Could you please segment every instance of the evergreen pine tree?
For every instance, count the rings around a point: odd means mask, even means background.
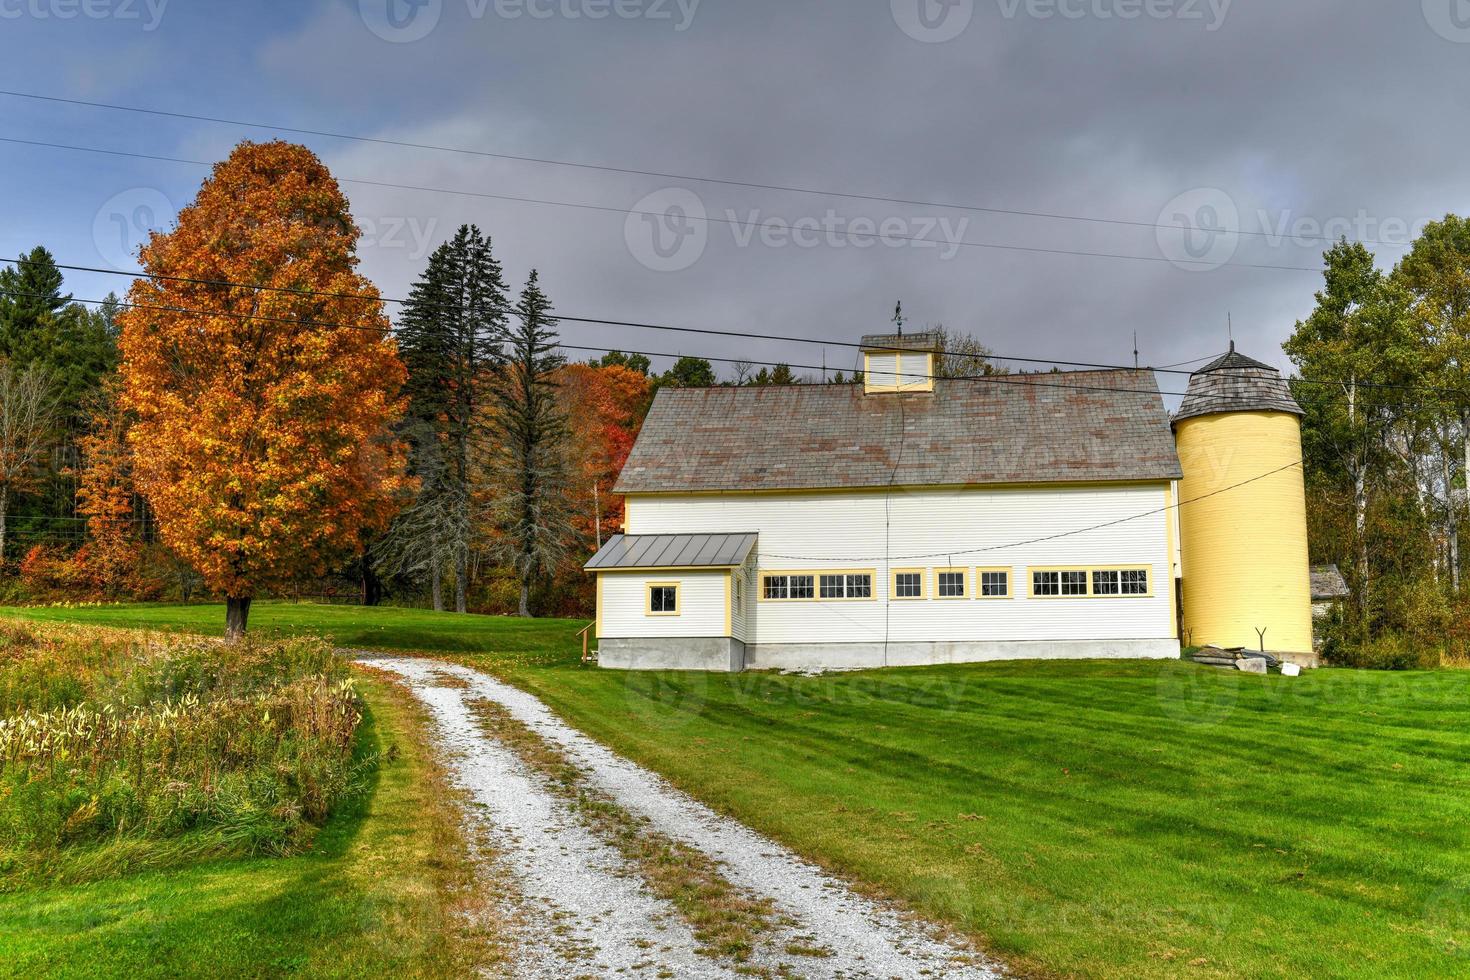
[[[499,339],[504,332],[508,301],[502,269],[493,256],[490,239],[475,226],[466,225],[431,255],[424,274],[412,289],[400,320],[398,334],[401,355],[409,374],[406,389],[410,402],[404,433],[413,445],[413,462],[421,484],[415,500],[396,523],[382,551],[390,571],[429,575],[436,608],[442,608],[442,575],[446,566],[454,567],[456,610],[466,612],[472,529],[470,513],[476,469],[472,460],[484,407],[487,374],[499,360]]]
[[[11,361],[30,360],[41,345],[38,333],[47,330],[51,320],[71,302],[72,297],[61,293],[63,276],[50,252],[38,245],[13,265],[0,266],[0,355]]]
[[[495,485],[492,512],[498,557],[512,565],[519,581],[519,616],[530,616],[530,590],[533,583],[556,568],[565,555],[573,533],[569,493],[568,422],[557,406],[554,373],[565,361],[559,353],[551,303],[540,287],[538,273],[533,270],[519,300],[506,337],[506,360],[495,373],[494,391],[498,440],[490,462]]]

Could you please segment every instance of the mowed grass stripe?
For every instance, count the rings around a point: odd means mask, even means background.
[[[1326,672],[1298,679],[1236,677],[1180,664],[1055,664],[985,666],[822,678],[706,678],[672,674],[655,681],[576,673],[514,673],[576,723],[672,777],[676,783],[846,873],[885,883],[925,909],[963,923],[1047,968],[1116,975],[1170,974],[1194,958],[1209,961],[1196,969],[1269,975],[1298,970],[1408,974],[1456,968],[1451,942],[1464,943],[1465,921],[1427,922],[1434,895],[1467,874],[1465,773],[1470,750],[1460,709],[1470,695],[1470,677],[1458,674],[1367,676]],[[1191,725],[1162,700],[1172,671],[1228,705],[1212,725]],[[1153,929],[1196,957],[1154,947]],[[953,829],[956,816],[972,810],[987,818]]]

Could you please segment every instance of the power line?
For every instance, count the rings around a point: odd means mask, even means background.
[[[413,301],[408,299],[366,294],[332,292],[152,273],[139,270],[132,272],[101,267],[56,263],[58,269],[216,287],[252,289],[296,296],[356,300],[406,305]],[[861,350],[866,346],[856,342],[682,326],[623,320],[583,317],[557,314],[559,322],[621,327],[742,339],[765,340]],[[1130,366],[1113,364],[1003,355],[993,352],[987,355],[945,352],[949,356],[973,359],[986,358],[1005,361],[1112,370],[1133,370]],[[1217,355],[1208,356],[1156,368],[1145,368],[1163,373],[1190,375],[1189,371],[1175,370],[1183,365],[1208,360]],[[432,304],[433,309],[463,311],[466,307],[456,304]],[[0,259],[0,263],[19,264],[27,260],[23,257]],[[505,312],[519,315],[513,308]]]
[[[880,241],[893,241],[1027,253],[1154,262],[1180,266],[1194,266],[1209,270],[1227,267],[1281,271],[1320,273],[1321,267],[1304,267],[1266,263],[1222,262],[1085,250],[1050,248],[965,240],[946,241],[918,236],[895,235],[882,232],[861,232],[848,229],[840,233],[842,237]],[[645,216],[662,219],[668,216],[660,212],[448,188],[443,188],[358,178],[336,177],[337,182],[419,192],[586,210],[624,215]],[[0,137],[0,142],[81,152],[87,152],[204,167],[214,167],[210,162],[53,142]],[[744,229],[757,229],[761,223],[737,219],[685,214],[687,220],[726,225]]]
[[[410,300],[364,294],[328,292],[219,280],[176,276],[142,271],[130,272],[100,267],[55,263],[59,269],[209,286],[248,289],[305,297],[335,298],[378,303],[408,304]],[[739,331],[731,331],[618,320],[558,315],[554,318],[559,322],[622,327],[735,338],[832,346],[859,350],[870,349],[861,343]],[[979,354],[943,351],[944,356],[975,360],[990,360],[1065,366],[1093,370],[1128,371],[1142,370],[1189,377],[1198,372],[1182,369],[1181,364],[1139,368],[1128,365],[1012,356],[994,352]],[[1470,395],[1468,390],[1353,380],[1291,378],[1291,383],[1338,388],[1353,384],[1360,388],[1378,390],[1397,390],[1462,397]],[[202,315],[270,319],[256,314],[238,314],[226,311],[204,312],[181,307],[151,307],[145,304],[132,304],[141,308]],[[729,363],[785,364],[805,370],[822,370],[819,366],[772,360],[754,361],[744,358],[704,358]],[[281,322],[303,325],[378,330],[372,327],[356,327],[349,324],[276,318]],[[27,259],[4,257],[0,262],[18,266]],[[639,351],[625,351],[645,356],[678,357],[682,354],[651,354]],[[462,311],[465,307],[451,304],[433,307]],[[939,375],[911,375],[923,379],[938,379]],[[993,376],[973,375],[960,377],[969,379]],[[1181,395],[1186,393],[1165,391],[1161,394]],[[513,307],[504,312],[520,315]],[[584,348],[607,351],[615,348]],[[102,303],[96,300],[77,301],[89,303]]]
[[[946,376],[905,372],[903,377],[918,380],[971,381],[1002,385],[1046,388],[1097,393],[1109,392],[1155,396],[1185,397],[1188,393],[1184,392],[1093,384],[1065,384],[1041,379],[1073,373],[1004,375],[962,375]],[[303,320],[229,311],[203,311],[185,307],[130,303],[125,301],[117,301],[118,308],[133,308],[209,318],[221,317],[247,321],[262,321],[296,326],[369,331],[387,337],[379,328],[327,321]],[[818,365],[776,360],[760,360],[685,354],[677,352],[631,350],[616,348],[622,352],[652,358],[678,358],[686,356],[698,356],[707,361],[732,364],[757,364],[815,371],[820,369]],[[583,352],[609,352],[615,348],[558,343],[558,348]],[[1254,396],[1236,396],[1222,393],[1211,397],[1255,403]],[[0,290],[7,295],[41,299],[39,294],[25,293],[14,290]],[[101,306],[110,301],[104,300],[72,298],[72,302]]]
[[[1082,528],[1000,545],[917,555],[897,556],[823,556],[770,554],[762,552],[762,557],[801,561],[826,561],[855,563],[885,561],[891,563],[934,559],[977,554],[1022,547],[1051,541],[1108,528],[1181,508],[1187,504],[1195,503],[1266,479],[1296,467],[1306,465],[1304,457],[1293,462],[1265,473],[1196,497],[1130,516]]]
[[[633,168],[489,151],[466,147],[425,143],[242,120],[0,89],[0,96],[249,128],[373,144],[450,153],[492,159],[610,173],[817,196],[998,215],[1112,225],[1183,232],[1200,231],[1238,236],[1336,243],[1339,239],[1323,235],[1287,235],[1264,231],[1233,230],[1176,225],[1154,222],[898,197],[864,193]],[[1398,247],[1406,247],[1406,243],[1360,238],[1359,244]]]

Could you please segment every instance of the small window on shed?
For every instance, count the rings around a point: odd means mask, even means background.
[[[678,586],[674,584],[649,585],[649,615],[666,615],[670,616],[678,614]]]
[[[1098,570],[1093,572],[1093,593],[1098,596],[1117,595],[1122,594],[1121,587],[1121,573],[1116,570]]]

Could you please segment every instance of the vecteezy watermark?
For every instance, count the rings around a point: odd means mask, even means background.
[[[624,223],[624,238],[629,251],[638,262],[653,271],[667,272],[687,270],[703,256],[713,229],[728,230],[735,248],[747,248],[757,244],[766,248],[899,248],[934,249],[943,260],[951,259],[963,248],[969,217],[927,216],[851,217],[828,208],[822,215],[775,216],[754,208],[742,212],[732,209],[711,217],[699,195],[684,188],[666,188],[642,198],[629,213]]]
[[[690,268],[701,258],[708,244],[709,224],[705,207],[699,196],[684,188],[666,188],[645,196],[632,209],[625,220],[624,237],[629,252],[639,263],[655,272],[677,272]]]
[[[1470,0],[1422,0],[1422,10],[1426,21],[1436,34],[1450,41],[1458,43],[1470,43]]]
[[[489,16],[509,21],[532,20],[598,21],[607,19],[636,20],[671,23],[675,32],[682,33],[690,28],[702,0],[464,0],[468,18],[479,21]],[[444,10],[444,0],[358,0],[360,17],[371,32],[383,40],[395,43],[409,43],[423,39],[437,27]]]
[[[970,220],[967,216],[955,220],[947,216],[889,217],[879,219],[866,216],[847,217],[829,208],[821,217],[807,216],[792,218],[765,215],[755,208],[742,213],[726,209],[722,219],[733,231],[735,243],[738,247],[748,247],[755,241],[768,248],[871,248],[879,245],[890,248],[937,249],[940,259],[951,260],[962,248]]]
[[[427,258],[437,237],[438,221],[436,217],[422,218],[410,216],[383,216],[375,218],[358,216],[356,220],[359,227],[358,252],[370,249],[403,250],[409,259],[418,260]]]
[[[121,271],[132,271],[137,267],[140,247],[147,243],[153,233],[167,230],[175,221],[178,210],[165,194],[156,188],[136,187],[121,192],[108,199],[97,211],[93,223],[93,239],[99,255],[108,266]],[[438,219],[434,217],[376,215],[356,217],[356,247],[359,253],[371,249],[404,251],[411,260],[427,258],[437,238]],[[352,235],[354,229],[344,220],[333,217],[322,226],[336,232]],[[231,213],[220,220],[227,225],[235,221],[238,216]]]
[[[1351,214],[1323,218],[1298,213],[1290,209],[1256,209],[1252,228],[1245,229],[1239,207],[1230,194],[1218,188],[1194,188],[1170,200],[1159,213],[1154,230],[1161,255],[1179,268],[1190,271],[1212,271],[1230,262],[1244,238],[1276,249],[1285,246],[1323,250],[1344,239],[1380,246],[1410,246],[1432,218],[1409,219],[1399,216],[1378,216],[1362,208]]]
[[[974,16],[974,0],[889,0],[894,21],[904,33],[916,40],[928,43],[942,43],[956,38],[966,30]]]
[[[1173,720],[1197,729],[1214,728],[1225,722],[1233,712],[1240,695],[1241,675],[1233,671],[1225,671],[1212,668],[1202,669],[1192,664],[1171,664],[1159,673],[1156,684],[1156,701],[1161,712]]]
[[[93,239],[99,255],[106,264],[119,271],[130,271],[136,268],[139,248],[147,243],[152,233],[162,231],[178,212],[169,199],[157,188],[137,187],[120,192],[108,199],[96,212],[93,225]]]
[[[1085,19],[1131,21],[1135,20],[1174,21],[1202,24],[1208,33],[1220,30],[1234,0],[995,0],[1000,15],[1004,20],[1073,21]],[[941,43],[956,38],[968,28],[975,14],[975,0],[889,0],[896,25],[912,39],[929,43]]]
[[[77,19],[98,20],[139,21],[146,32],[157,30],[170,0],[0,0],[0,20],[18,20],[23,19],[68,21]]]

